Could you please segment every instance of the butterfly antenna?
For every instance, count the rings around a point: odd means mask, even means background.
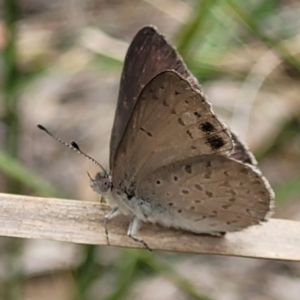
[[[81,150],[76,142],[72,141],[71,142],[70,144],[57,137],[54,135],[47,129],[43,126],[39,124],[38,123],[37,127],[45,132],[54,139],[65,146],[79,153],[87,158],[101,168],[104,173],[107,174],[107,172],[103,166],[97,161],[93,158],[88,155]]]

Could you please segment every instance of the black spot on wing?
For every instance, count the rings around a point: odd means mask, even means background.
[[[197,112],[195,112],[193,113],[195,117],[200,118],[201,116],[201,114]]]
[[[190,130],[187,130],[186,132],[188,136],[192,139],[193,139],[193,136]]]
[[[200,125],[200,129],[204,132],[209,133],[215,131],[215,127],[211,123],[207,121],[208,122],[201,123]]]
[[[185,167],[185,171],[190,174],[192,173],[192,169],[191,165],[186,165]]]
[[[183,122],[182,118],[178,118],[178,123],[183,126],[185,126],[184,122]]]
[[[146,136],[153,137],[152,133],[151,132],[146,130],[142,127],[139,129],[148,135]]]
[[[225,144],[224,140],[220,136],[216,135],[210,135],[212,136],[207,136],[206,139],[206,144],[208,144],[211,148],[213,150],[217,150],[224,146]]]

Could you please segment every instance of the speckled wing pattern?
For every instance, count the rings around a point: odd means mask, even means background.
[[[116,150],[123,135],[137,99],[142,89],[151,79],[164,70],[171,69],[176,71],[189,81],[196,87],[200,88],[197,81],[188,70],[182,59],[173,46],[168,43],[163,35],[158,32],[155,27],[150,26],[146,26],[137,33],[130,45],[125,58],[123,70],[121,77],[119,93],[117,105],[110,143],[110,165],[111,169],[114,158]]]
[[[265,219],[270,209],[272,197],[267,183],[254,166],[244,164],[228,157],[233,148],[233,140],[227,129],[214,115],[209,104],[199,90],[194,89],[183,77],[174,71],[164,71],[152,79],[141,92],[128,123],[126,130],[116,153],[113,169],[113,185],[115,190],[125,192],[129,198],[136,197],[151,204],[152,210],[149,219],[156,223],[177,228],[181,228],[195,232],[206,232],[235,231],[251,225],[256,224]],[[243,153],[243,145],[239,144],[238,150]],[[242,156],[239,160],[251,158]]]
[[[123,70],[121,78],[118,100],[111,137],[110,146],[110,168],[112,169],[114,159],[117,148],[123,135],[137,99],[143,87],[154,77],[161,72],[168,69],[176,71],[191,83],[193,87],[201,91],[201,87],[193,75],[189,71],[186,66],[181,57],[173,46],[166,41],[165,37],[157,31],[156,27],[150,26],[146,26],[140,30],[135,36],[130,45],[125,58]],[[234,144],[234,148],[232,152],[232,157],[245,163],[255,164],[255,160],[252,154],[239,139],[236,135],[232,134]]]
[[[271,197],[267,182],[256,169],[250,165],[246,165],[224,156],[216,155],[204,155],[195,157],[184,159],[159,168],[146,175],[137,182],[136,196],[152,204],[153,210],[157,212],[153,218],[155,223],[167,226],[184,229],[198,233],[225,232],[236,231],[255,224],[266,219],[270,210]],[[165,215],[167,210],[168,218],[158,217],[163,211]]]
[[[188,157],[217,153],[227,155],[232,151],[233,147],[231,136],[227,129],[214,115],[209,104],[199,90],[194,89],[187,80],[174,71],[164,71],[151,80],[142,91],[134,108],[123,137],[117,150],[112,171],[114,188],[129,190],[129,186],[134,186],[137,179],[157,168]]]
[[[145,204],[150,209],[144,217],[150,222],[200,233],[210,233],[235,231],[260,222],[268,217],[273,208],[273,193],[267,182],[256,167],[256,161],[245,145],[216,118],[204,96],[198,83],[190,73],[174,48],[152,27],[145,27],[138,32],[130,46],[126,57],[120,85],[120,91],[111,140],[110,164],[112,173],[113,189],[118,195],[125,194],[128,202],[133,198],[140,199],[139,208],[132,206],[131,211],[137,216]]]

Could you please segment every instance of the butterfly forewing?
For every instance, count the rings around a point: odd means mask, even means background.
[[[159,168],[144,176],[137,182],[136,197],[150,203],[153,211],[150,217],[154,223],[201,233],[235,231],[256,224],[265,219],[272,206],[272,193],[266,181],[254,167],[245,165],[227,157],[216,155],[205,155],[196,157],[184,159]],[[161,217],[168,212],[168,218]]]
[[[160,167],[188,157],[217,153],[221,155],[226,155],[230,153],[233,147],[231,137],[227,129],[214,115],[209,104],[198,90],[193,89],[189,82],[177,73],[173,71],[166,71],[161,73],[151,80],[143,90],[140,95],[135,106],[123,137],[117,150],[112,171],[114,187],[119,188],[122,183],[122,188],[134,185],[138,177],[140,177]]]
[[[181,57],[173,46],[167,42],[164,36],[158,32],[156,28],[152,26],[146,26],[138,32],[132,41],[126,55],[120,83],[120,87],[119,94],[110,144],[110,167],[112,170],[115,154],[118,146],[123,135],[137,99],[143,87],[154,77],[161,72],[168,69],[176,71],[191,83],[193,87],[201,91],[201,87],[197,81],[187,68]],[[255,162],[252,153],[247,150],[241,141],[233,134],[235,146],[232,153],[234,158],[243,162],[251,163]]]
[[[121,78],[119,94],[110,144],[110,168],[112,165],[117,147],[124,133],[125,129],[138,96],[145,85],[155,76],[164,70],[171,69],[176,71],[189,81],[196,87],[200,88],[196,80],[187,69],[182,59],[173,46],[168,43],[163,35],[161,35],[154,27],[148,26],[141,29],[136,35],[131,43],[126,55],[122,74]]]

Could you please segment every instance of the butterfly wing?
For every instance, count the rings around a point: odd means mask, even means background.
[[[243,163],[245,163],[250,164],[255,166],[257,163],[254,156],[249,150],[245,144],[237,137],[237,135],[232,132],[231,131],[231,136],[234,144],[234,148],[231,154],[230,153],[230,157]]]
[[[117,150],[112,170],[114,187],[128,192],[134,189],[137,178],[158,168],[188,157],[194,157],[200,155],[215,154],[228,155],[232,150],[233,146],[230,134],[224,125],[214,115],[209,104],[199,90],[194,89],[186,79],[174,71],[164,71],[151,80],[142,91],[133,110],[123,137]]]
[[[159,33],[155,27],[150,26],[146,26],[138,32],[131,43],[126,55],[120,83],[120,88],[118,100],[110,142],[110,168],[112,169],[114,159],[117,148],[123,135],[134,106],[139,95],[144,86],[154,77],[161,72],[168,69],[176,71],[189,81],[195,88],[201,90],[199,83],[188,70],[181,57],[173,46],[168,43],[163,35]],[[239,139],[236,135],[232,134],[235,146],[232,153],[232,157],[243,162],[254,164],[255,160],[252,154]]]
[[[192,83],[195,87],[199,87],[197,81],[187,69],[182,59],[173,46],[172,46],[165,40],[164,36],[157,32],[156,28],[148,26],[141,29],[136,35],[131,43],[126,55],[120,83],[120,87],[117,105],[110,143],[110,165],[111,169],[114,158],[116,150],[122,137],[136,101],[142,89],[154,76],[167,69],[171,69],[176,71]]]
[[[222,232],[235,231],[256,224],[268,217],[273,207],[273,194],[267,182],[255,167],[243,164],[224,156],[214,155],[202,155],[204,156],[184,159],[159,168],[141,178],[136,184],[136,197],[151,206],[148,217],[150,221],[166,226],[185,229],[192,232],[201,233]]]

